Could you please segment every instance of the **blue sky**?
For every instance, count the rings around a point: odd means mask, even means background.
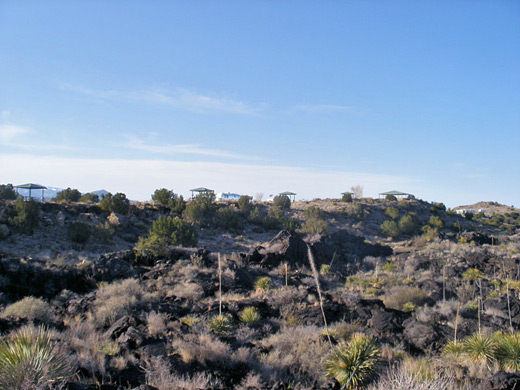
[[[420,198],[453,206],[488,200],[519,206],[520,164],[517,157],[520,143],[520,2],[514,1],[216,1],[16,1],[0,0],[0,183],[32,182],[87,191],[102,189],[125,192],[131,199],[147,200],[156,188],[166,187],[187,196],[189,189],[200,186],[252,195],[294,191],[299,198],[334,197],[356,185],[363,185],[366,197],[394,189],[415,194]]]

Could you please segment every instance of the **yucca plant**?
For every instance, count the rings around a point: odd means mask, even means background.
[[[255,284],[255,288],[256,290],[265,291],[269,290],[271,286],[271,281],[269,277],[265,276],[266,277],[261,277],[256,280]]]
[[[379,350],[376,346],[371,338],[362,334],[356,333],[351,338],[348,343],[340,343],[325,365],[327,378],[335,378],[340,384],[342,389],[350,390],[364,385],[374,377],[379,356]]]
[[[209,319],[208,324],[209,329],[215,334],[220,335],[225,335],[230,333],[232,329],[232,325],[231,320],[228,316],[219,314],[214,316]]]
[[[260,318],[260,314],[258,310],[254,307],[246,307],[239,313],[239,317],[242,322],[247,323],[253,323],[259,320]]]
[[[0,390],[18,390],[43,386],[70,378],[74,374],[74,370],[67,356],[59,352],[52,340],[49,331],[44,327],[23,327],[10,337],[0,340]]]
[[[500,365],[501,369],[507,372],[515,372],[520,371],[520,333],[515,333],[513,334],[507,334],[501,335],[497,337],[497,341],[495,353],[496,358]]]
[[[459,342],[451,341],[447,343],[443,349],[442,354],[445,357],[451,357],[456,358],[460,357],[463,353],[463,343]]]
[[[493,362],[494,358],[495,346],[495,342],[494,338],[488,337],[479,333],[475,333],[467,337],[463,341],[463,351],[470,359],[476,363],[485,363],[489,366]]]

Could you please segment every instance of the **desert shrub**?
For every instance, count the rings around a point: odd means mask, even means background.
[[[393,207],[387,207],[389,208],[385,208],[385,215],[392,219],[392,220],[396,220],[399,216],[399,211],[397,208]]]
[[[418,233],[418,225],[415,213],[408,213],[400,218],[398,225],[400,232],[407,235],[412,236]]]
[[[383,222],[380,226],[380,233],[386,237],[391,237],[389,238],[395,239],[399,237],[400,233],[396,223],[393,221],[388,220]]]
[[[9,223],[15,227],[18,232],[25,234],[32,234],[34,230],[38,225],[40,212],[38,203],[31,198],[26,201],[21,197],[16,199],[15,206],[15,215],[9,219]]]
[[[429,241],[433,240],[433,239],[439,235],[439,230],[429,225],[426,225],[421,228],[421,230],[422,236],[424,240]]]
[[[263,216],[261,211],[260,211],[259,207],[254,207],[250,212],[247,218],[248,222],[259,225],[262,225],[264,222],[264,216]]]
[[[348,207],[345,211],[345,213],[351,217],[356,221],[359,222],[363,220],[364,216],[364,210],[362,206],[359,204],[355,204],[353,203],[348,205]]]
[[[99,196],[98,194],[90,193],[86,193],[80,197],[79,201],[85,203],[98,203],[99,201]]]
[[[330,378],[335,378],[340,384],[342,388],[349,390],[364,386],[373,379],[375,375],[379,357],[379,350],[376,346],[371,338],[365,335],[357,333],[353,335],[347,343],[340,343],[325,364],[326,371],[326,376]]]
[[[192,246],[190,247],[196,246],[198,239],[198,234],[195,228],[180,218],[166,217],[162,217],[160,216],[154,221],[151,229],[150,229],[146,238],[140,237],[136,246],[136,250],[140,253],[150,252],[157,256],[165,255],[169,246],[171,245]]]
[[[342,201],[347,203],[351,203],[353,200],[352,194],[347,192],[342,195]]]
[[[321,334],[321,329],[315,326],[287,326],[281,328],[279,332],[271,335],[261,340],[259,344],[267,353],[261,355],[260,360],[264,367],[263,371],[275,380],[290,381],[295,385],[294,388],[309,388],[316,384],[320,385],[324,383],[323,368],[330,352],[330,348]]]
[[[188,202],[184,211],[183,214],[187,219],[200,225],[208,226],[212,222],[215,215],[216,209],[216,204],[214,203],[215,197],[214,193],[210,192],[205,192],[207,193],[202,193],[194,198],[191,202]]]
[[[387,261],[382,267],[381,269],[386,272],[394,272],[396,269],[396,265],[394,263],[390,262]]]
[[[127,214],[129,210],[130,205],[129,201],[124,193],[117,193],[114,195],[110,194],[112,193],[108,193],[104,195],[103,194],[99,206],[103,211],[108,212],[112,212],[122,214]]]
[[[425,297],[425,293],[420,289],[416,287],[402,286],[394,286],[385,296],[384,300],[383,300],[386,307],[399,310],[403,310],[405,304],[410,303],[416,306],[422,303]]]
[[[301,228],[301,231],[306,234],[323,234],[327,232],[328,227],[323,210],[313,206],[306,208],[304,215],[304,223]]]
[[[278,207],[282,209],[289,209],[291,205],[291,202],[290,198],[286,195],[278,195],[273,198],[273,202],[274,206]]]
[[[246,195],[241,195],[237,203],[238,207],[244,214],[244,215],[248,216],[253,208],[253,205],[251,201],[251,197]]]
[[[65,203],[74,203],[79,201],[81,197],[81,194],[79,190],[68,187],[68,188],[57,193],[56,197],[54,199],[55,201]]]
[[[17,331],[9,337],[0,340],[0,390],[9,390],[40,389],[47,388],[52,384],[56,385],[64,382],[73,376],[75,370],[68,356],[60,352],[49,331],[44,327],[35,328],[26,326]]]
[[[295,219],[291,218],[282,218],[282,226],[284,229],[293,230],[297,229],[300,227],[300,223]]]
[[[260,318],[260,314],[258,310],[254,307],[245,307],[239,314],[239,320],[245,323],[253,323],[259,320]]]
[[[451,231],[457,233],[462,231],[462,228],[460,224],[461,223],[455,222],[451,224],[449,228],[450,228]]]
[[[444,222],[440,217],[436,216],[431,216],[428,221],[428,224],[433,228],[440,230],[442,230],[444,226]]]
[[[106,244],[107,243],[112,239],[115,233],[115,230],[113,226],[108,222],[103,222],[105,223],[100,223],[96,225],[93,231],[94,237],[98,240]]]
[[[154,193],[151,197],[154,203],[164,206],[168,207],[173,213],[177,215],[181,215],[185,208],[185,204],[183,196],[175,194],[174,192],[165,188],[156,189]]]
[[[218,209],[215,215],[216,225],[226,230],[233,229],[237,229],[239,226],[239,216],[234,210],[229,207],[223,207]]]
[[[330,272],[330,265],[326,264],[322,264],[319,271],[320,275],[328,275]]]
[[[268,229],[279,229],[282,223],[283,219],[283,214],[280,208],[278,207],[271,207],[268,211],[267,215],[264,219],[264,227]]]
[[[211,317],[208,321],[208,327],[213,334],[220,335],[225,335],[231,333],[233,329],[231,318],[228,316],[223,314],[219,314]]]
[[[515,333],[511,334],[503,334],[499,335],[496,339],[496,343],[495,356],[500,365],[501,369],[507,372],[516,372],[520,371],[520,333]]]
[[[393,194],[389,194],[385,196],[385,199],[389,201],[397,201],[397,200],[396,196],[392,195]]]
[[[269,290],[271,287],[271,280],[269,277],[265,276],[266,277],[261,277],[256,280],[255,284],[255,288],[256,290],[265,291]]]
[[[17,317],[32,320],[39,320],[45,322],[52,320],[53,316],[53,309],[47,302],[39,298],[28,296],[19,301],[7,306],[3,311],[1,315],[2,318],[11,317]]]
[[[167,328],[166,323],[167,317],[164,313],[150,312],[146,314],[146,323],[148,332],[151,336],[155,336],[159,335],[164,334]]]
[[[101,285],[96,292],[96,297],[93,303],[95,317],[98,323],[103,324],[112,323],[123,316],[127,314],[134,309],[142,306],[157,299],[156,295],[151,293],[147,293],[137,280],[133,279],[124,280],[105,285]]]
[[[15,200],[17,197],[17,195],[12,184],[1,184],[0,187],[0,200]]]
[[[69,240],[75,243],[82,244],[86,243],[91,235],[91,231],[90,226],[86,224],[81,222],[73,222],[72,224],[68,225],[67,230],[67,236]]]

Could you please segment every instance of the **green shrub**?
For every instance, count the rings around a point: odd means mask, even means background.
[[[260,318],[260,314],[258,310],[254,307],[245,307],[239,314],[239,320],[245,323],[253,323],[259,320]]]
[[[74,375],[74,368],[68,356],[63,353],[52,340],[50,333],[43,327],[36,329],[32,327],[23,327],[11,336],[0,340],[0,390],[45,389],[52,385],[63,383]]]
[[[88,203],[98,203],[99,201],[99,195],[92,193],[88,193],[83,195],[82,195],[79,200],[79,202]]]
[[[105,223],[100,223],[94,227],[94,237],[101,242],[106,244],[107,243],[112,239],[115,233],[115,230],[113,226],[108,222],[103,222]]]
[[[216,225],[226,230],[233,229],[238,229],[239,225],[239,216],[234,210],[229,207],[223,207],[218,209],[215,216]]]
[[[177,215],[181,215],[185,208],[185,204],[183,196],[175,194],[174,192],[165,188],[156,189],[153,195],[152,194],[152,199],[155,203],[169,208],[173,213]]]
[[[256,290],[265,291],[269,290],[271,286],[271,281],[269,277],[265,276],[266,277],[261,277],[256,280],[255,284],[255,288]]]
[[[117,193],[113,196],[110,192],[105,195],[102,195],[102,198],[99,204],[99,206],[103,211],[108,212],[112,212],[122,214],[127,214],[129,210],[130,205],[129,201],[124,193]]]
[[[253,208],[253,205],[251,201],[251,197],[246,195],[241,195],[237,203],[238,207],[244,214],[244,215],[248,216]]]
[[[308,234],[325,234],[328,229],[328,225],[325,220],[325,216],[324,211],[316,207],[312,206],[307,208],[304,212],[304,223],[301,229],[302,232]]]
[[[341,342],[337,347],[325,364],[326,374],[327,378],[335,378],[340,384],[342,389],[350,390],[364,386],[375,377],[379,356],[379,350],[375,345],[371,338],[362,334],[354,334],[351,338],[348,343]]]
[[[387,195],[386,195],[385,199],[389,201],[397,201],[397,200],[396,196],[392,195],[393,194],[389,194]]]
[[[467,337],[463,341],[463,351],[473,362],[478,363],[485,363],[489,366],[494,360],[495,342],[493,338],[486,336],[482,334],[476,333]]]
[[[396,265],[393,263],[387,261],[382,267],[382,270],[386,272],[394,272],[396,269]]]
[[[389,208],[385,208],[385,215],[391,218],[392,220],[396,220],[399,216],[399,211],[397,208],[393,207],[387,207]]]
[[[207,193],[202,193],[196,197],[190,202],[187,203],[183,215],[189,220],[200,225],[207,226],[212,223],[216,212],[216,206],[214,202],[215,197],[214,193],[210,192],[205,192]]]
[[[74,203],[79,201],[81,197],[81,194],[79,190],[68,187],[68,188],[59,192],[54,199],[54,200],[58,202],[69,203]]]
[[[511,334],[503,334],[497,337],[496,347],[495,354],[496,358],[500,365],[501,369],[507,372],[516,372],[520,371],[520,333],[515,333]]]
[[[440,230],[442,230],[444,226],[444,222],[440,217],[436,216],[431,216],[429,219],[428,224],[433,228]]]
[[[417,218],[415,214],[416,213],[409,213],[400,218],[398,225],[400,232],[406,235],[412,236],[418,233],[418,225]]]
[[[321,275],[326,275],[330,273],[330,265],[326,264],[322,264],[320,267],[320,271],[319,271]]]
[[[282,209],[289,209],[291,205],[291,203],[290,198],[286,195],[278,195],[274,197],[273,202],[274,206],[278,207]]]
[[[19,233],[28,234],[32,234],[34,230],[39,224],[39,217],[40,211],[38,203],[31,198],[26,201],[21,197],[17,197],[15,204],[15,216],[9,219],[9,223],[14,226]]]
[[[393,221],[388,220],[383,222],[380,226],[380,230],[381,234],[387,237],[394,239],[398,238],[400,235],[400,233],[396,223]]]
[[[344,193],[342,196],[342,201],[348,203],[352,203],[353,199],[352,194],[350,193]]]
[[[39,320],[45,323],[53,319],[53,309],[47,302],[41,299],[30,296],[28,296],[6,307],[3,311],[1,315],[2,318],[13,317],[23,318],[29,320]]]
[[[259,207],[254,207],[250,212],[247,218],[248,222],[255,224],[260,225],[264,224],[264,216],[263,216],[261,211],[260,211]]]
[[[165,255],[169,245],[178,245],[188,247],[193,247],[197,245],[198,239],[198,234],[195,228],[180,218],[175,217],[158,217],[153,223],[152,228],[150,229],[146,238],[140,237],[135,249],[140,253],[150,252],[157,256]]]
[[[80,244],[83,244],[87,242],[91,234],[91,230],[88,224],[80,222],[74,222],[67,227],[67,236],[70,241]]]
[[[210,318],[208,322],[208,327],[212,333],[219,335],[226,335],[232,332],[233,326],[230,318],[226,315],[222,314],[223,315],[216,315]]]
[[[272,207],[268,209],[267,215],[264,219],[264,227],[268,229],[278,229],[280,228],[283,221],[283,214],[280,208],[278,207]]]
[[[15,200],[17,197],[17,195],[12,184],[3,184],[1,185],[0,186],[0,200]]]
[[[282,226],[284,229],[293,230],[297,229],[300,227],[300,223],[295,219],[291,218],[283,218],[282,221]]]

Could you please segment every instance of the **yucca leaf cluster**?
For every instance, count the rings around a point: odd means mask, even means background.
[[[340,384],[342,389],[350,390],[364,385],[374,377],[379,357],[379,350],[376,346],[371,338],[363,334],[355,333],[347,343],[340,343],[337,347],[335,351],[327,361],[325,365],[327,378],[335,378]]]
[[[443,356],[448,357],[461,358],[465,358],[475,363],[484,363],[490,368],[494,362],[497,362],[502,370],[509,372],[515,372],[520,371],[520,333],[507,334],[501,333],[497,333],[492,336],[487,336],[479,333],[475,333],[456,343],[453,341],[449,342],[443,349]]]
[[[30,327],[24,327],[8,338],[0,340],[0,390],[19,390],[38,386],[42,386],[62,380],[66,380],[74,374],[74,370],[66,356],[58,351],[47,329],[43,327],[37,329]]]
[[[259,320],[260,318],[260,314],[258,310],[254,307],[246,307],[239,313],[239,317],[242,322],[247,323],[253,323]]]
[[[231,320],[228,315],[220,314],[214,316],[209,319],[208,323],[208,327],[214,334],[219,335],[225,335],[231,333],[233,326]]]

